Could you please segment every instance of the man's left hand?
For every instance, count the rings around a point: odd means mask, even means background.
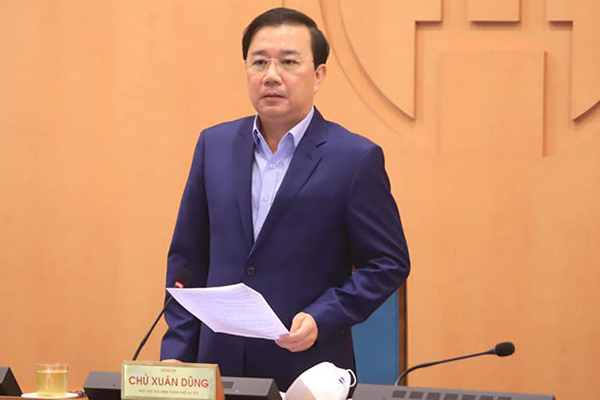
[[[313,317],[307,313],[301,312],[296,314],[292,321],[292,325],[289,334],[280,336],[276,341],[277,345],[292,352],[298,352],[306,350],[313,346],[318,336],[318,327]]]

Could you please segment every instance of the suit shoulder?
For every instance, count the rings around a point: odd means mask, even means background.
[[[206,128],[202,131],[202,135],[207,135],[204,137],[211,137],[214,135],[233,135],[244,129],[252,129],[253,124],[254,116],[249,116],[225,122]]]
[[[338,124],[334,122],[327,121],[329,126],[328,131],[328,141],[331,140],[333,145],[337,148],[345,150],[352,150],[360,152],[366,151],[369,149],[377,148],[380,146],[369,139],[359,134],[350,131]]]

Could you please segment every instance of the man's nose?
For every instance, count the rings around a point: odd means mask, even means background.
[[[265,73],[264,80],[266,82],[277,82],[277,83],[281,82],[281,77],[279,67],[276,60],[271,60],[268,65]]]

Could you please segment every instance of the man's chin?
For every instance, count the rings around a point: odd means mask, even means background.
[[[258,113],[261,118],[270,119],[284,118],[289,114],[289,110],[276,106],[262,106],[257,109]]]

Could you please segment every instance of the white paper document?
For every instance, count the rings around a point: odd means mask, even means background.
[[[188,311],[204,323],[215,332],[224,333],[241,336],[274,340],[289,332],[261,294],[243,283],[233,285],[205,288],[167,288],[168,292]]]

